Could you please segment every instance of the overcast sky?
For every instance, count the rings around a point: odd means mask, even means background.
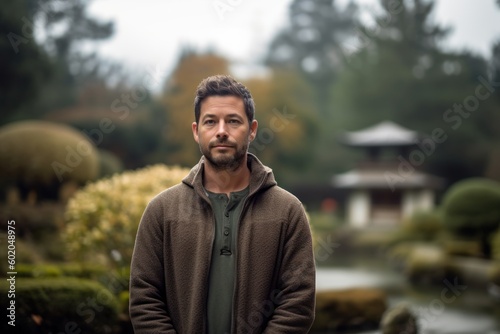
[[[112,39],[93,46],[101,56],[123,63],[131,71],[139,74],[145,71],[160,71],[167,75],[177,60],[181,46],[190,46],[202,51],[211,48],[232,61],[241,65],[256,64],[263,56],[271,39],[287,22],[288,7],[292,0],[185,0],[181,1],[149,0],[95,0],[91,3],[90,12],[96,17],[113,20],[115,24],[115,33]],[[447,47],[458,50],[466,48],[489,57],[492,42],[500,39],[500,8],[495,4],[495,0],[436,0],[435,19],[438,23],[454,28],[446,42]],[[377,9],[378,0],[357,0],[366,14]],[[336,0],[340,4],[345,4],[349,0]]]

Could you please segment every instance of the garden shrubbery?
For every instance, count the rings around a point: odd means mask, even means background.
[[[457,183],[450,188],[445,195],[442,203],[444,223],[452,230],[459,234],[474,237],[481,240],[483,256],[487,257],[491,256],[490,235],[500,227],[500,184],[492,180],[486,179],[468,179]]]
[[[45,278],[29,279],[17,278],[15,291],[16,321],[16,332],[23,333],[117,333],[119,305],[117,298],[107,289],[99,283],[87,279],[69,278]],[[6,279],[0,283],[0,300],[2,305],[8,305],[12,299],[8,299],[9,283]],[[5,319],[1,326],[3,333],[8,333],[12,328]]]
[[[178,167],[170,167],[163,165],[155,165],[134,171],[129,171],[89,184],[75,194],[68,203],[65,215],[66,227],[63,233],[63,238],[66,244],[70,258],[78,261],[111,264],[115,264],[119,267],[129,267],[138,226],[141,216],[149,201],[161,191],[178,183],[188,174],[189,170]]]
[[[82,184],[97,177],[99,170],[99,160],[96,148],[85,135],[66,125],[42,121],[23,121],[5,125],[0,130],[0,174],[0,180],[5,186],[18,188],[22,199],[29,195],[36,193],[35,197],[57,199],[58,190],[64,182],[74,182]]]

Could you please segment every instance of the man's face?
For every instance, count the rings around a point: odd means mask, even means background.
[[[255,137],[258,122],[254,119],[250,125],[245,112],[243,100],[239,97],[233,96],[210,96],[201,103],[199,123],[193,122],[192,127],[193,135],[195,140],[199,145],[201,152],[212,166],[218,170],[236,170],[245,160],[249,144]]]

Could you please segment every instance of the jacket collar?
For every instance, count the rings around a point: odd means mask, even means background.
[[[249,188],[249,197],[260,190],[264,190],[277,184],[273,174],[272,169],[262,164],[255,155],[247,152],[247,163],[251,172]],[[193,167],[190,172],[182,181],[185,184],[193,188],[201,196],[205,198],[206,196],[203,185],[203,173],[205,161],[205,157],[203,155],[198,163]]]

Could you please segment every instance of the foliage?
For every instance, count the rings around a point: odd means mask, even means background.
[[[293,0],[290,6],[289,15],[289,24],[275,37],[270,46],[267,57],[266,63],[272,67],[297,71],[313,85],[316,96],[316,105],[322,116],[326,116],[330,112],[328,104],[328,93],[338,74],[345,64],[345,56],[344,43],[355,34],[355,26],[357,22],[357,8],[352,1],[345,9],[340,9],[336,1],[326,0],[311,1],[307,0]]]
[[[95,55],[87,55],[78,48],[79,43],[109,38],[113,32],[113,24],[109,22],[102,22],[92,18],[87,11],[88,1],[70,0],[61,2],[57,0],[22,0],[7,4],[0,8],[0,26],[6,34],[0,43],[3,65],[0,74],[0,86],[2,93],[0,100],[1,115],[0,124],[22,119],[39,118],[49,110],[66,106],[74,102],[75,94],[80,82],[99,67],[99,62]]]
[[[2,55],[2,65],[0,68],[0,110],[2,110],[0,117],[0,124],[5,123],[5,119],[13,118],[13,112],[31,100],[37,97],[44,83],[50,76],[50,70],[52,65],[46,52],[42,49],[38,45],[31,34],[32,30],[27,27],[27,22],[33,19],[33,15],[30,11],[30,6],[32,1],[27,0],[4,3],[0,8],[0,29],[3,33],[3,38],[0,39],[0,52]],[[29,34],[27,37],[23,31]]]
[[[25,279],[20,278],[15,281],[16,321],[16,332],[23,333],[48,332],[67,333],[69,327],[73,333],[79,330],[83,333],[113,333],[118,320],[118,303],[116,297],[100,284],[87,279],[67,278]],[[2,305],[11,305],[8,298],[9,282],[4,279],[0,284],[0,300]],[[4,320],[1,326],[3,333],[10,332],[11,328]]]
[[[312,94],[311,87],[301,80],[296,72],[275,70],[268,76],[263,78],[246,79],[245,84],[251,92],[256,104],[256,118],[259,123],[256,137],[250,146],[250,151],[256,154],[263,163],[271,166],[276,173],[278,183],[291,184],[299,175],[303,177],[307,174],[313,175],[311,168],[314,164],[317,152],[313,143],[318,140],[318,113],[313,102],[314,98]]]
[[[448,190],[443,199],[442,204],[445,224],[452,230],[462,234],[480,237],[483,244],[483,249],[484,255],[488,257],[490,255],[489,242],[489,237],[493,231],[499,228],[500,224],[500,184],[492,180],[476,178],[461,181],[455,184]]]
[[[95,264],[84,264],[69,262],[66,263],[48,264],[29,264],[21,263],[16,266],[17,277],[22,278],[39,278],[62,277],[68,277],[83,278],[95,280],[108,273],[109,273],[109,268]]]
[[[74,181],[78,183],[83,183],[93,179],[97,176],[99,166],[97,152],[94,146],[84,135],[65,125],[42,121],[22,121],[3,126],[0,130],[0,158],[2,162],[0,169],[0,174],[3,181],[20,187],[21,191],[33,188],[37,186],[41,189],[53,190],[58,188],[62,182]],[[57,194],[51,194],[54,198]]]
[[[403,220],[400,230],[396,232],[395,236],[393,238],[393,243],[405,241],[432,241],[437,239],[437,238],[443,230],[442,217],[440,213],[435,211],[418,211]]]
[[[128,171],[89,184],[82,189],[69,201],[65,216],[67,224],[63,234],[70,258],[88,262],[111,264],[116,263],[120,268],[129,266],[138,225],[143,212],[150,200],[161,191],[178,183],[186,176],[189,171],[178,167],[169,167],[162,165],[155,165],[134,171]]]
[[[494,231],[500,227],[500,184],[488,179],[469,179],[457,183],[449,189],[444,198],[442,204],[445,217],[445,223],[451,230],[463,235],[466,235],[478,238],[482,245],[482,255],[486,257],[491,257],[492,248],[497,244],[491,244],[491,238]]]

